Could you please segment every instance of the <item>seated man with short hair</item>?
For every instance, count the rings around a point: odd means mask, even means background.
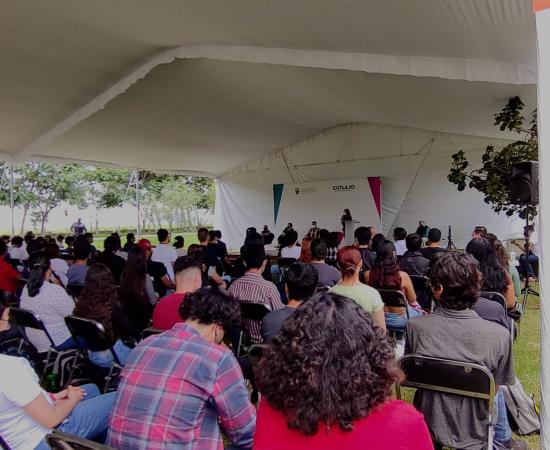
[[[422,237],[415,233],[407,235],[406,244],[407,250],[399,262],[400,269],[410,275],[426,276],[429,265],[429,260],[423,256],[420,250],[422,243]]]
[[[436,228],[431,228],[428,233],[428,239],[425,247],[419,250],[422,255],[427,259],[431,261],[435,257],[440,253],[445,251],[445,249],[441,248],[440,244],[441,238],[441,231]]]
[[[363,275],[364,272],[371,269],[376,258],[376,253],[370,250],[371,234],[371,227],[367,227],[361,226],[356,229],[354,234],[355,240],[355,247],[360,251],[362,260],[362,267],[360,277],[361,281],[365,282]]]
[[[91,253],[91,246],[89,242],[83,238],[79,238],[74,245],[73,253],[75,260],[73,264],[69,267],[67,272],[68,284],[84,285],[87,272],[89,268],[88,263],[88,259]]]
[[[510,335],[504,327],[483,319],[473,310],[479,296],[482,276],[477,262],[470,254],[447,252],[434,259],[427,274],[437,306],[433,313],[408,320],[405,353],[475,363],[486,367],[492,373],[496,386],[515,384]],[[429,428],[436,441],[446,446],[476,450],[484,449],[486,445],[487,418],[487,402],[481,400],[429,391],[417,390],[414,401],[415,405],[424,415]],[[494,438],[497,448],[526,449],[525,442],[513,440],[506,413],[503,396],[500,391],[495,399],[497,415]]]
[[[327,251],[327,245],[322,239],[318,238],[311,241],[310,250],[312,259],[311,263],[317,272],[318,274],[318,286],[323,287],[332,287],[340,281],[342,277],[340,271],[334,267],[327,264],[325,262]]]
[[[187,449],[223,449],[222,433],[233,446],[243,449],[252,448],[255,425],[255,410],[250,401],[241,370],[232,352],[221,344],[225,333],[238,326],[240,321],[240,312],[238,304],[226,294],[220,291],[205,288],[187,296],[180,309],[180,315],[186,322],[175,324],[172,329],[161,334],[152,336],[140,342],[131,353],[122,372],[114,408],[110,418],[108,445],[120,450],[146,449],[165,450],[178,448]]]
[[[286,319],[291,316],[302,303],[308,299],[315,293],[318,283],[318,273],[313,266],[296,260],[288,269],[285,273],[285,283],[288,299],[287,305],[282,309],[270,313],[265,316],[262,322],[262,334],[264,342],[268,342],[278,333]]]
[[[175,292],[159,300],[154,309],[152,317],[152,327],[155,328],[165,330],[171,329],[176,323],[184,321],[179,314],[179,309],[187,294],[194,292],[202,286],[202,271],[200,265],[193,256],[184,256],[178,258],[175,262],[174,267],[176,287]]]

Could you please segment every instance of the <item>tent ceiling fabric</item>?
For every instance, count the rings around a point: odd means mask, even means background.
[[[0,4],[0,152],[9,157],[84,161],[157,170],[204,173],[218,176],[338,124],[353,122],[374,122],[488,137],[496,136],[489,117],[511,95],[521,95],[530,108],[534,106],[536,61],[534,20],[530,1],[418,0],[413,2],[368,0],[232,1],[135,0],[131,2],[99,0],[94,2],[9,0]],[[146,71],[102,102],[96,99],[153,57],[180,47],[198,49],[193,59],[175,59]],[[88,108],[85,115],[70,118],[80,107]],[[219,58],[206,54],[210,48],[218,50]],[[396,76],[395,72],[421,76]]]

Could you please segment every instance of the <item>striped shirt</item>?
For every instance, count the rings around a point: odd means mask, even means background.
[[[260,274],[253,272],[248,272],[235,281],[229,288],[229,293],[235,297],[239,302],[254,303],[262,304],[272,311],[276,311],[280,309],[284,308],[279,292],[273,283],[266,280]],[[251,337],[253,343],[258,343],[262,342],[261,321],[251,320],[243,320],[243,325],[248,331]]]

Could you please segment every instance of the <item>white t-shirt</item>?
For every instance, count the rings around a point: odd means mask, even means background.
[[[11,258],[23,261],[28,260],[29,256],[25,247],[13,247],[13,246],[9,248],[8,252]]]
[[[50,266],[53,271],[57,274],[66,287],[68,283],[68,279],[67,274],[69,267],[66,261],[60,258],[55,258],[50,260]]]
[[[33,311],[40,317],[53,340],[56,346],[72,337],[65,323],[64,318],[73,312],[75,305],[74,301],[63,288],[55,284],[44,282],[38,294],[33,297],[29,297],[26,285],[23,290],[20,304],[22,308],[28,309]],[[37,349],[40,353],[48,351],[51,344],[44,332],[40,330],[30,329],[28,327],[25,331],[30,341]]]
[[[398,256],[402,256],[407,251],[406,242],[405,240],[396,240],[394,243],[394,244],[396,251],[396,255]]]
[[[177,258],[177,254],[176,250],[173,246],[166,244],[159,244],[153,251],[151,259],[154,261],[163,263],[171,280],[174,280],[174,275],[173,264]]]
[[[284,258],[293,258],[297,259],[300,257],[301,251],[301,247],[297,246],[292,246],[294,247],[284,247],[281,251],[281,257]]]
[[[40,388],[38,377],[25,358],[0,354],[0,434],[12,450],[25,450],[34,449],[45,436],[49,433],[49,429],[41,425],[24,412],[23,408],[40,395],[44,395],[48,402],[52,404],[50,397],[44,390]]]

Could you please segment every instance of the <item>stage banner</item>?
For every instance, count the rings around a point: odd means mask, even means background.
[[[359,221],[358,226],[375,226],[377,230],[381,230],[382,183],[380,177],[368,177],[364,178],[287,184],[273,184],[273,190],[274,220],[276,233],[282,231],[289,222],[291,222],[301,239],[311,227],[311,221],[317,221],[319,228],[325,228],[331,231],[340,231],[342,228],[340,220],[345,208],[349,208],[353,219]]]
[[[541,298],[541,392],[542,401],[541,416],[541,448],[550,450],[550,307],[548,294],[550,293],[550,241],[550,202],[544,203],[544,198],[550,201],[550,179],[545,174],[550,174],[550,0],[534,0],[534,7],[536,14],[537,43],[538,51],[538,121],[539,143],[539,191],[540,195],[539,214],[539,241],[541,249],[541,255],[539,259],[539,282]],[[548,239],[545,233],[549,234]]]

